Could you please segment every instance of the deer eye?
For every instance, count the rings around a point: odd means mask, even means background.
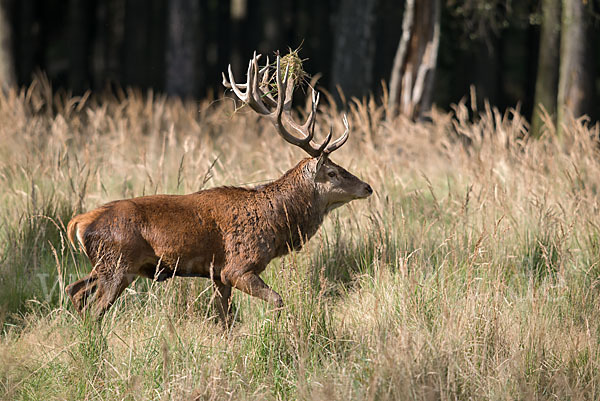
[[[332,171],[331,170],[328,174],[328,176],[332,178],[336,176],[336,173]]]

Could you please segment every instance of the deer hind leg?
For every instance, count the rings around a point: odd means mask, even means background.
[[[217,311],[220,321],[226,329],[231,325],[233,316],[232,316],[231,293],[231,286],[224,284],[219,280],[213,280],[213,284],[215,291],[215,300]]]
[[[130,274],[126,274],[122,271],[118,271],[111,274],[100,274],[99,283],[99,287],[95,299],[95,304],[93,310],[94,315],[101,318],[107,310],[113,305],[116,300],[129,285],[136,276]]]
[[[79,313],[83,313],[92,299],[92,295],[95,295],[98,289],[98,277],[95,271],[71,284],[66,287],[66,291],[76,309]]]
[[[104,262],[96,265],[93,271],[85,277],[67,286],[66,291],[75,307],[81,315],[90,309],[95,317],[100,318],[112,305],[118,297],[133,280],[135,276],[130,274],[126,274],[124,266],[119,263],[116,264],[116,269],[112,266],[108,266],[108,262]]]

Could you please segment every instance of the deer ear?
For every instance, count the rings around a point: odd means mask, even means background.
[[[327,154],[323,152],[318,158],[317,163],[315,169],[315,177],[325,162],[327,160],[328,156]]]

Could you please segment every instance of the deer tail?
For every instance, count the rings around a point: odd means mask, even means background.
[[[83,236],[88,226],[98,218],[106,209],[106,207],[101,207],[86,213],[78,215],[71,219],[67,226],[67,236],[69,240],[73,247],[77,247],[76,242],[76,238],[80,246],[83,251],[87,254],[87,251]]]
[[[75,241],[76,232],[78,220],[79,215],[74,218],[70,220],[67,226],[67,236],[69,240],[73,247],[75,247],[76,246]]]

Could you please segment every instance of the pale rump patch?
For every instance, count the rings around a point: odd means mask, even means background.
[[[87,256],[87,250],[86,250],[82,235],[80,227],[77,227],[76,232],[76,236],[81,248]]]

